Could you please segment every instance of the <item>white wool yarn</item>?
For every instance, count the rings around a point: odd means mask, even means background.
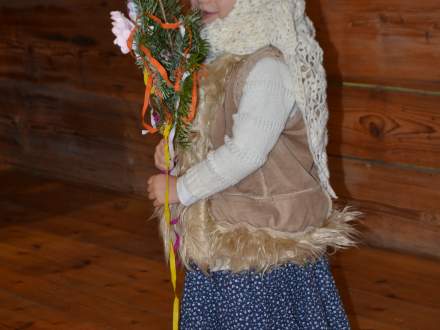
[[[313,157],[318,170],[321,186],[334,198],[338,198],[329,182],[329,173],[326,149],[328,141],[327,123],[328,117],[327,96],[326,91],[327,85],[325,71],[322,64],[323,58],[323,51],[315,39],[315,30],[313,24],[305,13],[305,0],[237,0],[233,9],[224,19],[218,18],[203,29],[202,34],[209,40],[211,47],[210,61],[221,53],[230,53],[240,55],[250,54],[263,47],[271,45],[279,49],[283,54],[286,62],[296,82],[295,96],[306,123],[308,140]]]

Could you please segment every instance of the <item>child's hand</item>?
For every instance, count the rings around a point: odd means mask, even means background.
[[[164,205],[165,201],[166,179],[166,175],[162,174],[154,175],[149,178],[147,182],[148,184],[148,198],[153,201],[153,206],[158,207]],[[169,176],[169,204],[176,203],[180,202],[177,195],[177,191],[176,184],[177,178],[174,176]]]
[[[164,149],[165,145],[165,141],[166,140],[162,139],[161,140],[155,149],[154,159],[156,168],[157,168],[162,171],[166,171],[167,170],[166,165]]]

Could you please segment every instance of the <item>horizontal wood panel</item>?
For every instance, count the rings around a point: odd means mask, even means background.
[[[135,85],[139,80],[137,69],[128,55],[124,57],[113,43],[109,14],[109,10],[124,10],[124,4],[115,0],[104,2],[88,2],[82,1],[21,1],[3,6],[0,12],[2,23],[0,45],[0,73],[11,78],[74,84],[82,88],[117,94],[126,89],[132,92]],[[433,66],[440,61],[440,9],[436,0],[413,1],[407,0],[389,0],[385,5],[383,0],[337,1],[321,0],[308,3],[308,11],[316,26],[318,38],[325,51],[325,61],[329,76],[341,80],[433,90],[440,91],[440,72]]]
[[[440,258],[440,248],[439,244],[440,238],[440,213],[432,214],[433,212],[427,215],[410,210],[388,207],[378,203],[354,202],[360,206],[367,216],[360,227],[362,234],[362,240],[368,245],[416,254]]]
[[[15,83],[11,81],[0,81],[0,90],[5,97],[0,100],[0,108],[9,110],[0,112],[0,141],[3,157],[11,163],[24,168],[32,169],[43,174],[85,182],[123,191],[144,194],[146,187],[146,180],[151,173],[155,173],[153,158],[154,147],[158,142],[160,136],[142,136],[139,114],[141,104],[106,96],[101,96],[73,89],[50,86],[37,86],[27,83]]]
[[[125,192],[146,195],[147,180],[150,175],[159,172],[154,169],[150,149],[140,150],[130,150],[112,145],[87,141],[76,141],[73,147],[69,138],[64,139],[58,135],[57,141],[51,144],[48,150],[47,145],[47,136],[42,136],[34,132],[28,136],[32,143],[28,145],[32,149],[17,160],[8,160],[9,163],[24,169],[47,176],[51,176],[68,180],[96,185]],[[63,150],[68,146],[69,150]]]
[[[438,188],[440,183],[440,171],[436,173],[423,172],[411,169],[358,160],[330,156],[329,160],[332,185],[340,199],[339,203],[343,205],[347,203],[355,206],[366,214],[361,227],[365,243],[375,246],[408,251],[425,255],[440,257],[440,199],[440,192]]]
[[[330,86],[329,91],[329,106],[330,116],[328,124],[329,136],[328,152],[333,155],[356,157],[392,163],[402,163],[426,167],[440,167],[440,96],[396,92],[373,89]]]
[[[418,211],[421,221],[425,216],[428,220],[433,215],[439,216],[440,204],[440,171],[432,172],[425,172],[404,168],[397,166],[391,166],[359,160],[329,156],[329,163],[331,175],[331,181],[340,196],[364,202],[374,202],[410,211]],[[440,221],[439,217],[436,222]]]
[[[102,143],[95,143],[76,141],[75,150],[71,149],[61,152],[70,143],[70,139],[57,138],[57,143],[51,144],[52,149],[47,149],[46,137],[42,137],[36,134],[28,136],[32,141],[32,150],[19,158],[9,158],[4,160],[7,163],[37,174],[64,179],[76,182],[86,183],[125,192],[146,195],[147,180],[149,176],[159,172],[152,167],[153,159],[142,150],[133,151]]]
[[[438,0],[425,0],[421,1],[405,0],[320,0],[307,2],[307,9],[317,29],[317,36],[325,52],[326,69],[331,77],[340,80],[396,86],[403,86],[413,88],[440,91],[440,70],[435,69],[440,61],[440,8]]]
[[[140,72],[133,62],[132,57],[125,57],[114,50],[107,52],[96,50],[87,50],[83,51],[72,49],[69,44],[61,46],[61,50],[57,48],[53,49],[47,47],[54,47],[54,43],[49,42],[43,45],[31,44],[24,50],[22,46],[0,47],[0,64],[0,76],[12,79],[31,82],[44,85],[51,84],[56,84],[62,87],[69,86],[88,91],[111,96],[115,96],[126,99],[135,100],[142,98],[144,88]],[[16,62],[15,58],[21,58],[22,60]],[[12,62],[9,57],[14,57]]]
[[[0,108],[5,110],[0,112],[0,123],[3,127],[23,133],[29,130],[45,131],[50,134],[72,135],[72,138],[81,138],[99,141],[105,141],[120,145],[139,146],[150,139],[140,133],[142,128],[140,118],[142,99],[136,102],[107,95],[98,95],[94,93],[67,87],[62,87],[50,84],[42,85],[37,85],[27,82],[0,79],[0,90],[3,97],[0,101]],[[25,138],[19,135],[18,139]]]
[[[53,83],[72,86],[90,91],[95,91],[104,94],[136,98],[142,98],[143,85],[140,72],[129,55],[124,56],[113,43],[114,37],[111,30],[110,10],[124,10],[125,3],[116,0],[103,2],[79,1],[20,1],[0,8],[0,18],[2,22],[0,44],[0,75],[14,79],[31,81],[35,83]]]

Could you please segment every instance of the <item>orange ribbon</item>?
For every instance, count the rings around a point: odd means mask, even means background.
[[[184,121],[188,124],[192,122],[194,118],[196,113],[197,104],[198,92],[197,94],[198,75],[195,71],[193,74],[193,80],[192,97],[190,109],[188,116],[185,119],[184,117]]]
[[[148,16],[155,22],[160,25],[163,29],[176,29],[180,27],[180,22],[171,23],[163,22],[161,19],[154,15],[150,14]]]
[[[183,74],[181,67],[176,70],[175,77],[175,83],[173,84],[170,80],[167,71],[159,61],[152,55],[150,50],[144,46],[140,44],[139,49],[147,58],[149,62],[156,70],[170,87],[173,86],[173,89],[178,93],[181,89],[181,82]],[[144,103],[142,109],[141,119],[143,127],[147,129],[150,133],[154,133],[158,131],[158,129],[153,127],[144,121],[145,117],[150,101],[150,97],[154,81],[152,73],[149,73],[148,80],[147,80],[144,98]],[[195,71],[193,75],[192,98],[189,113],[187,117],[183,119],[187,124],[191,123],[195,117],[197,105],[197,88],[199,76]],[[155,22],[165,29],[176,29],[180,27],[180,22],[170,23],[165,23],[156,16],[150,14],[149,17]],[[126,44],[130,50],[133,51],[133,46],[134,36],[138,28],[136,26],[131,32]],[[184,51],[184,58],[190,52],[192,45],[192,34],[189,29],[189,46]],[[148,68],[148,64],[146,62],[144,67]],[[160,91],[156,90],[156,95]]]
[[[172,82],[169,80],[167,71],[165,69],[158,60],[153,57],[149,49],[142,45],[140,45],[139,49],[146,55],[149,61],[155,68],[166,82],[168,86],[173,86]]]
[[[148,77],[146,85],[145,93],[144,98],[144,102],[141,115],[141,121],[144,128],[145,128],[152,134],[157,133],[158,129],[153,127],[147,123],[145,121],[145,115],[147,111],[149,103],[150,97],[151,92],[153,84],[153,78],[151,74],[149,74]]]

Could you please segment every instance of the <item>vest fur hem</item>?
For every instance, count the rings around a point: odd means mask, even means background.
[[[190,251],[186,251],[185,256],[190,257],[182,261],[187,268],[191,269],[191,264],[195,263],[200,269],[206,273],[214,267],[226,268],[233,272],[238,272],[250,270],[263,273],[278,265],[289,262],[302,265],[308,262],[313,262],[330,249],[336,250],[355,246],[359,243],[360,232],[354,228],[352,222],[358,219],[363,213],[358,211],[351,210],[352,206],[346,206],[341,210],[333,209],[331,214],[325,221],[321,227],[316,228],[310,227],[302,232],[291,233],[276,231],[269,228],[257,228],[247,224],[232,225],[225,223],[216,222],[215,230],[210,233],[210,243],[209,252],[203,249],[194,249]]]

